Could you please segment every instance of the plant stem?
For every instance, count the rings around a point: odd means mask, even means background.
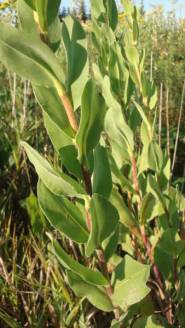
[[[77,132],[78,128],[78,125],[75,115],[71,102],[68,96],[66,95],[68,94],[64,94],[60,96],[62,102],[68,118],[70,124],[74,131]]]
[[[92,187],[91,180],[91,176],[89,172],[83,164],[81,167],[84,180],[86,191],[91,197],[92,194]]]
[[[169,117],[169,89],[167,86],[166,95],[166,121],[167,137],[166,135],[167,139],[167,154],[169,158],[170,156],[170,132]]]
[[[184,82],[182,91],[181,100],[179,115],[177,131],[175,143],[175,145],[173,157],[171,173],[171,177],[173,174],[173,172],[175,164],[177,152],[179,137],[181,121],[182,117],[183,107],[185,91],[185,79]]]
[[[159,136],[159,146],[161,147],[162,131],[162,117],[163,101],[163,83],[161,83],[160,90],[160,97],[159,112],[159,132],[158,130]]]

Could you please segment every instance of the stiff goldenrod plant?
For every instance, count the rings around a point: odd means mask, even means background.
[[[86,302],[103,313],[109,313],[109,327],[177,327],[185,324],[184,311],[184,294],[183,287],[185,276],[184,272],[185,254],[183,214],[185,209],[185,200],[182,194],[171,186],[171,165],[169,156],[160,148],[155,131],[154,115],[157,99],[157,92],[151,77],[145,75],[145,51],[139,51],[139,12],[130,0],[122,0],[124,11],[123,30],[117,29],[118,21],[118,10],[114,0],[91,0],[91,25],[88,37],[77,19],[72,16],[66,17],[61,24],[58,19],[59,1],[17,0],[19,21],[18,29],[0,22],[0,59],[9,69],[31,82],[35,96],[43,111],[45,126],[59,159],[57,166],[49,162],[27,143],[22,142],[22,146],[35,168],[39,178],[37,192],[40,206],[51,226],[48,236],[50,240],[50,251],[57,259],[64,271],[65,279],[71,289],[82,302]],[[87,39],[90,43],[93,55],[89,54]]]

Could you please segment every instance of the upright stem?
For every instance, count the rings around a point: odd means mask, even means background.
[[[158,131],[159,137],[159,145],[161,148],[161,142],[162,138],[161,133],[162,135],[162,117],[163,101],[163,83],[161,83],[160,92],[160,97],[159,112],[159,133]]]
[[[173,157],[172,167],[171,171],[171,175],[173,175],[173,172],[175,164],[177,152],[179,137],[181,121],[182,117],[183,107],[185,91],[185,80],[184,80],[182,92],[181,99],[181,101],[179,115],[177,130],[176,138],[175,143],[175,147]]]
[[[68,94],[64,94],[60,96],[62,102],[68,118],[70,124],[74,131],[77,132],[78,128],[78,125],[75,115],[71,102],[68,96],[66,95]]]
[[[150,62],[150,80],[152,83],[153,77],[153,51],[151,51]]]
[[[167,142],[167,154],[169,158],[170,156],[170,132],[169,117],[169,89],[167,86],[166,93],[166,122],[167,136],[166,134]]]

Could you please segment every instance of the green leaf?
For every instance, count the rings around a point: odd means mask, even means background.
[[[117,6],[115,2],[115,0],[110,0],[106,1],[108,17],[109,21],[109,24],[112,29],[115,30],[118,22],[118,13]]]
[[[82,175],[81,166],[77,158],[78,154],[76,149],[74,145],[73,144],[73,140],[60,129],[51,119],[47,114],[43,112],[44,119],[44,123],[48,134],[54,147],[59,154],[61,159],[62,165],[64,165],[67,171],[73,175],[81,179],[82,179]]]
[[[165,198],[160,189],[159,188],[158,184],[154,177],[150,174],[149,173],[148,178],[147,185],[148,183],[147,190],[147,191],[153,194],[156,199],[156,200],[160,201],[160,202],[163,207],[165,213],[166,211],[166,205]]]
[[[93,19],[98,19],[104,12],[105,14],[105,9],[104,2],[103,0],[91,0],[92,6],[91,4],[92,15]]]
[[[21,202],[21,206],[26,209],[29,215],[31,225],[33,233],[39,236],[43,233],[43,230],[46,226],[46,221],[42,212],[40,209],[37,197],[36,196],[33,192],[30,192],[30,193],[29,197],[28,197],[22,201]]]
[[[119,168],[121,168],[124,162],[125,161],[129,161],[131,153],[134,148],[134,144],[133,133],[132,131],[126,122],[124,118],[122,110],[120,105],[115,98],[112,93],[110,83],[108,76],[105,76],[103,83],[103,95],[106,103],[109,108],[106,114],[105,119],[105,130],[108,136],[111,145],[112,151],[113,156]]]
[[[62,26],[62,36],[64,45],[66,52],[67,65],[68,69],[67,76],[67,92],[72,95],[73,105],[74,109],[76,109],[80,106],[82,94],[85,86],[88,79],[89,73],[89,69],[87,53],[87,42],[85,33],[83,29],[78,20],[75,17],[69,16],[63,20],[65,21]]]
[[[114,306],[120,306],[125,312],[128,308],[128,307],[141,301],[150,291],[146,284],[148,280],[150,271],[150,267],[148,265],[144,265],[134,260],[130,256],[125,256],[124,260],[120,263],[116,269],[115,276],[116,277],[114,291],[112,299]]]
[[[39,104],[42,108],[44,112],[46,112],[53,122],[66,134],[71,137],[73,137],[74,133],[70,125],[64,108],[61,100],[55,88],[46,88],[42,86],[34,86],[34,93],[37,100]]]
[[[60,20],[57,16],[54,21],[49,25],[48,30],[48,35],[49,45],[51,49],[55,52],[57,51],[60,45],[61,40],[62,28]]]
[[[113,307],[111,302],[106,292],[103,288],[99,287],[89,284],[83,280],[77,275],[70,271],[68,271],[67,275],[69,284],[72,289],[77,296],[80,297],[86,297],[92,305],[104,312],[109,312],[113,311]]]
[[[37,13],[38,17],[39,25],[39,27],[42,33],[47,33],[48,28],[47,11],[48,0],[44,0],[40,1],[41,0],[35,0],[35,9]]]
[[[116,229],[112,234],[112,235],[103,241],[102,246],[102,247],[104,251],[104,256],[107,263],[108,261],[114,254],[116,252],[119,241],[119,233],[120,231],[119,226],[118,224]]]
[[[35,9],[35,1],[37,0],[24,0],[34,11]]]
[[[90,212],[92,220],[92,227],[86,250],[86,255],[89,256],[93,253],[96,248],[100,248],[102,246],[102,242],[106,239],[116,231],[119,220],[119,216],[117,211],[115,207],[105,198],[102,196],[97,194],[93,194],[90,205]]]
[[[149,137],[149,141],[152,141],[153,140],[152,136],[153,137],[152,125],[151,124],[149,120],[149,119],[144,111],[140,105],[134,101],[133,102],[141,117],[146,126],[147,132]]]
[[[61,67],[57,59],[49,48],[42,42],[38,40],[30,34],[20,31],[1,22],[0,25],[1,34],[0,35],[0,59],[4,65],[8,67],[12,71],[25,78],[32,81],[36,85],[41,85],[47,87],[51,87],[55,85],[62,90],[62,84],[60,84],[64,79],[62,72]]]
[[[157,316],[152,316],[148,317],[144,317],[137,319],[133,326],[133,328],[164,328],[165,326],[161,324],[161,318]]]
[[[66,195],[71,197],[75,197],[82,198],[85,193],[84,189],[73,179],[61,172],[60,173],[55,170],[46,159],[42,157],[39,153],[26,143],[25,142],[21,142],[21,144],[24,148],[26,152],[29,159],[34,166],[36,170],[39,177],[46,186],[50,191],[57,195]]]
[[[76,261],[65,252],[62,248],[57,241],[53,240],[52,239],[53,247],[52,251],[57,258],[60,263],[68,270],[72,271],[73,272],[79,276],[86,282],[92,285],[99,286],[107,286],[108,282],[104,276],[98,271],[94,271],[84,266]]]
[[[24,1],[26,0],[18,0],[17,5],[18,15],[20,24],[23,31],[33,35],[35,37],[39,40],[40,36],[37,24],[34,18],[34,12],[32,8]],[[60,44],[61,38],[61,23],[58,17],[55,17],[55,18],[47,28],[47,34],[48,44],[54,52],[57,50]]]
[[[127,206],[123,198],[119,193],[117,189],[113,188],[112,193],[110,198],[110,202],[114,205],[118,212],[121,223],[132,231],[138,229],[138,225],[137,222]]]
[[[127,46],[123,49],[125,49],[125,53],[127,58],[131,65],[132,64],[134,66],[138,67],[139,63],[139,54],[137,48],[133,46]]]
[[[17,3],[18,18],[19,18],[20,25],[23,31],[29,33],[29,34],[34,36],[39,39],[39,34],[38,36],[37,27],[34,18],[33,13],[33,9],[31,8],[30,7],[25,0],[18,0]]]
[[[164,210],[160,203],[159,203],[151,193],[147,193],[144,197],[142,201],[142,203],[139,215],[141,224],[145,224],[148,221],[150,221],[157,216],[164,214]]]
[[[109,198],[112,188],[112,181],[111,172],[108,159],[107,149],[103,146],[97,145],[94,151],[94,161],[93,182],[93,193],[97,193],[107,198]]]
[[[88,233],[86,227],[85,221],[82,214],[76,205],[71,202],[67,198],[53,194],[41,181],[38,184],[37,190],[40,207],[52,226],[61,232],[69,238],[74,241],[78,243],[86,243],[88,239]]]
[[[170,278],[174,279],[174,274],[173,276],[174,268],[174,260],[179,257],[179,253],[184,249],[184,242],[181,242],[178,234],[176,230],[177,229],[167,228],[163,233],[156,247],[155,248],[154,254],[155,262],[157,265],[165,280]]]
[[[48,30],[48,26],[53,23],[53,22],[56,18],[58,13],[61,0],[52,0],[52,2],[49,0],[41,0],[43,1],[37,0],[25,0],[25,1],[32,9],[32,10],[36,11],[38,16],[39,26],[40,28],[43,33],[47,33]]]
[[[64,147],[73,145],[73,143],[72,138],[71,138],[55,123],[47,113],[43,111],[44,123],[46,129],[52,143],[57,152],[61,152],[59,151]]]
[[[161,168],[163,161],[163,157],[162,152],[158,144],[154,141],[153,141],[149,144],[148,149],[148,168],[153,169],[151,170],[157,171],[159,172]]]
[[[78,146],[78,151],[80,159],[87,155],[95,148],[98,143],[103,127],[104,118],[106,109],[104,101],[102,97],[98,92],[97,86],[93,80],[89,80],[86,85],[82,96],[82,100],[81,109],[82,113],[79,130],[76,137],[76,142]]]
[[[121,0],[122,5],[123,3],[124,9],[125,11],[128,16],[132,16],[134,9],[133,5],[131,0]]]
[[[131,192],[133,195],[135,192],[132,186],[132,182],[127,179],[122,173],[118,167],[112,155],[113,154],[109,154],[110,165],[112,176],[113,182],[117,184],[120,184],[122,188],[125,192]]]
[[[47,17],[48,25],[50,25],[55,20],[58,15],[61,2],[61,0],[55,0],[49,1],[51,0],[44,0],[47,1]],[[41,0],[35,0],[39,2]]]
[[[83,180],[83,178],[81,166],[78,159],[78,154],[76,149],[75,146],[71,145],[69,145],[67,146],[62,148],[59,152],[62,164],[63,164],[69,173],[82,180]]]

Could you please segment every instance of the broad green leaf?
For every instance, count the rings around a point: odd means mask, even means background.
[[[92,6],[91,4],[92,16],[93,18],[98,19],[104,12],[105,14],[105,9],[104,2],[103,0],[91,0]]]
[[[152,126],[146,114],[143,109],[139,104],[134,101],[135,102],[133,102],[136,107],[136,108],[141,116],[141,117],[144,122],[146,126],[149,138],[149,141],[153,141],[152,140],[153,135]]]
[[[70,287],[71,287],[75,294],[79,297],[86,297],[92,305],[99,309],[100,310],[105,312],[109,312],[113,311],[113,306],[105,290],[101,287],[95,286],[88,283],[83,280],[77,275],[70,271],[68,271],[67,275]]]
[[[155,171],[159,172],[161,168],[163,161],[163,157],[162,152],[158,144],[154,141],[153,141],[149,144],[148,149],[148,168],[149,168]]]
[[[61,152],[59,151],[64,147],[68,146],[72,146],[73,144],[72,138],[71,138],[55,123],[47,113],[43,111],[44,123],[46,129],[52,143],[57,152]]]
[[[123,4],[125,11],[128,16],[132,16],[134,9],[133,5],[131,0],[121,0],[122,5]]]
[[[109,159],[111,171],[112,175],[113,183],[121,185],[122,189],[126,192],[130,191],[133,195],[135,192],[133,188],[132,184],[133,183],[129,181],[122,173],[118,167],[112,155],[113,154],[109,154]]]
[[[38,17],[39,27],[42,33],[47,33],[48,26],[47,13],[47,9],[48,1],[50,0],[45,0],[39,1],[41,0],[35,0],[35,9],[37,13]]]
[[[47,0],[25,0],[25,2],[33,9],[31,10],[37,11],[40,28],[41,28],[43,32],[47,32],[47,29],[49,25],[53,22],[56,17],[58,13],[61,1],[62,0],[51,0],[53,1]]]
[[[97,145],[100,138],[100,135],[103,129],[104,118],[105,114],[106,108],[103,97],[99,93],[96,85],[93,80],[89,80],[86,85],[83,93],[82,98],[81,111],[82,113],[79,130],[76,137],[76,141],[78,148],[79,158],[81,159],[92,151]]]
[[[154,254],[155,262],[157,265],[165,280],[168,279],[174,279],[173,271],[174,269],[174,260],[177,259],[184,248],[184,242],[180,241],[180,238],[176,230],[177,229],[167,228],[163,233],[156,247],[155,248]]]
[[[114,231],[112,235],[103,241],[102,246],[102,247],[104,251],[104,256],[107,263],[108,261],[115,253],[116,252],[119,240],[119,225],[117,225],[117,227],[115,231]]]
[[[21,202],[21,206],[26,209],[29,215],[31,225],[33,233],[38,236],[40,236],[42,232],[43,234],[43,229],[46,228],[46,221],[39,206],[38,200],[36,196],[33,192],[30,192],[30,193],[29,197],[28,197],[22,201]]]
[[[19,18],[20,25],[23,31],[29,33],[29,34],[34,36],[39,39],[39,37],[35,20],[34,21],[33,9],[29,6],[25,0],[18,0],[17,3],[18,18]]]
[[[76,205],[71,202],[67,198],[53,194],[41,181],[38,183],[37,192],[40,206],[43,212],[53,227],[61,232],[69,238],[74,241],[78,243],[86,243],[88,239],[88,233],[86,227],[85,221],[82,214]]]
[[[87,44],[86,35],[83,29],[78,20],[75,17],[69,16],[63,20],[65,21],[62,26],[62,36],[63,42],[66,52],[66,56],[68,69],[67,76],[67,92],[72,95],[73,105],[74,109],[76,109],[80,106],[82,94],[85,86],[88,79],[89,73],[89,69],[87,53]]]
[[[66,195],[72,197],[78,197],[83,198],[83,194],[85,194],[85,192],[83,188],[73,179],[61,172],[60,173],[53,168],[48,161],[44,158],[35,150],[29,145],[25,142],[21,142],[21,144],[24,148],[26,152],[29,159],[34,166],[40,179],[46,186],[50,191],[57,195],[62,195],[60,196]]]
[[[62,0],[51,0],[53,1],[47,0],[47,7],[48,5],[47,10],[47,16],[48,24],[50,25],[55,19],[58,15],[60,7],[61,1]],[[40,0],[36,0],[38,1]]]
[[[163,208],[166,213],[166,204],[164,195],[162,193],[156,180],[150,173],[148,176],[148,178],[147,185],[148,183],[147,190],[148,192],[152,193],[157,200],[160,201],[160,202],[163,207]]]
[[[5,66],[12,71],[25,78],[31,81],[36,85],[41,85],[47,87],[57,86],[57,88],[60,88],[60,92],[63,92],[63,88],[62,84],[60,85],[64,79],[62,72],[61,67],[55,56],[49,48],[42,42],[31,35],[22,31],[20,31],[1,22],[0,25],[1,34],[0,35],[0,59]]]
[[[37,0],[24,0],[34,11],[35,9],[35,1]]]
[[[42,86],[34,86],[34,93],[37,100],[39,104],[42,108],[44,112],[46,112],[53,122],[66,134],[70,137],[74,137],[74,133],[70,125],[64,108],[61,100],[55,88],[46,88]]]
[[[33,35],[35,37],[39,40],[40,36],[37,24],[34,16],[35,14],[33,10],[25,1],[26,0],[18,0],[17,5],[18,15],[20,24],[23,31]],[[56,17],[53,21],[48,27],[47,29],[47,33],[48,45],[52,48],[53,52],[57,50],[60,44],[61,38],[61,23],[58,17]]]
[[[124,260],[120,263],[116,269],[115,276],[116,281],[115,282],[114,292],[112,298],[114,306],[120,306],[125,312],[128,308],[128,307],[141,301],[150,291],[146,284],[148,280],[150,271],[150,267],[148,265],[144,265],[134,260],[130,256],[125,256]]]
[[[61,148],[59,152],[62,164],[63,164],[69,173],[82,180],[83,180],[82,169],[80,163],[78,159],[78,154],[76,149],[74,145],[68,145],[68,146]]]
[[[106,114],[105,119],[105,130],[110,140],[112,150],[112,154],[119,168],[121,168],[124,162],[125,161],[129,161],[131,153],[134,148],[133,132],[132,131],[126,122],[123,115],[122,110],[120,105],[112,94],[109,77],[107,75],[104,79],[102,89],[103,87],[103,95],[106,103],[109,108]]]
[[[109,197],[112,189],[112,180],[110,168],[108,159],[107,150],[104,146],[97,145],[94,151],[94,162],[93,181],[93,193],[97,193],[107,198]]]
[[[123,49],[125,49],[126,56],[127,58],[131,65],[132,64],[134,66],[138,67],[139,63],[139,54],[137,48],[133,46],[127,46]]]
[[[81,179],[82,179],[82,173],[81,166],[77,158],[78,154],[76,149],[73,143],[73,140],[58,127],[51,119],[47,113],[43,112],[44,119],[44,123],[48,134],[54,147],[59,154],[61,159],[62,165],[64,165],[68,172]]]
[[[148,317],[144,317],[137,319],[133,326],[133,328],[164,328],[165,326],[161,324],[161,318],[156,316],[152,316]]]
[[[115,2],[115,0],[110,0],[106,1],[108,17],[109,21],[109,24],[112,29],[115,30],[118,22],[118,13],[117,6]]]
[[[117,189],[113,188],[110,198],[110,202],[114,205],[118,212],[121,223],[132,231],[138,229],[138,225],[133,215],[130,211],[128,207],[127,207],[123,198],[119,193]]]
[[[61,40],[62,28],[60,20],[57,16],[54,21],[49,25],[48,30],[48,35],[49,45],[50,47],[54,52],[57,51],[60,45]]]
[[[151,110],[155,108],[158,98],[157,88],[156,88],[154,84],[152,87],[152,94],[150,96],[149,103],[149,107]]]
[[[86,251],[86,255],[89,256],[93,253],[95,249],[101,248],[102,244],[102,242],[106,239],[116,231],[119,220],[119,216],[117,211],[115,207],[105,198],[102,196],[97,194],[93,194],[90,205],[90,212],[92,220],[92,227],[89,239],[87,244]]]
[[[57,258],[60,263],[68,270],[69,270],[73,272],[79,276],[86,282],[93,285],[98,286],[107,286],[108,282],[104,276],[98,271],[94,271],[84,266],[76,261],[65,252],[62,248],[57,241],[53,240],[52,243],[53,243],[53,247],[52,251]]]
[[[147,193],[144,197],[142,201],[142,203],[139,215],[141,224],[145,224],[146,222],[151,220],[157,216],[164,214],[164,210],[160,203],[159,203],[151,193]]]

